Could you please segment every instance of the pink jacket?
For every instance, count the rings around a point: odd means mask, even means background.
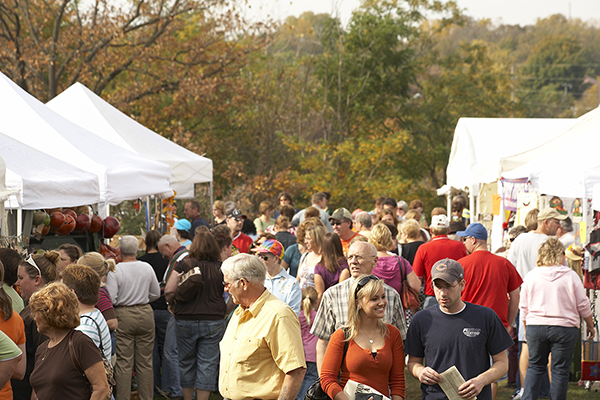
[[[585,318],[591,315],[590,301],[586,296],[582,283],[578,275],[567,266],[536,267],[526,275],[521,290],[520,301],[521,319],[525,320],[526,325],[549,325],[569,327],[580,327],[580,316]]]

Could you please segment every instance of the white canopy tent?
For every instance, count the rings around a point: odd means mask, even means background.
[[[474,185],[495,182],[501,177],[500,161],[504,158],[518,153],[539,143],[548,141],[564,132],[576,123],[577,119],[533,119],[511,118],[460,118],[456,126],[447,171],[447,184],[457,189],[470,188]],[[532,159],[524,156],[519,162],[524,164]]]
[[[45,208],[66,207],[98,203],[100,190],[97,176],[46,154],[1,133],[0,134],[0,156],[4,159],[6,166],[6,187],[17,193],[16,196],[11,196],[8,204],[9,208],[21,208],[27,210],[32,210]]]
[[[559,135],[576,123],[576,119],[534,119],[512,118],[460,118],[456,126],[447,171],[447,185],[443,191],[448,194],[448,210],[451,209],[450,187],[463,190],[467,189],[469,193],[471,216],[473,222],[477,222],[478,210],[476,198],[479,194],[483,185],[497,182],[501,177],[500,161],[504,157],[509,156]],[[494,216],[492,232],[492,250],[502,246],[502,225],[505,216]],[[529,161],[524,158],[523,163]],[[499,187],[496,193],[500,193]]]
[[[540,193],[573,198],[592,198],[594,184],[600,183],[600,160],[597,155],[600,147],[600,108],[597,108],[576,119],[574,125],[546,142],[533,147],[524,152],[509,157],[505,157],[501,159],[502,176],[508,178],[528,178],[532,184]]]
[[[116,205],[123,201],[145,197],[154,194],[169,196],[173,193],[170,187],[170,169],[168,165],[142,157],[113,144],[80,127],[61,116],[27,93],[4,75],[0,73],[0,132],[14,139],[22,142],[41,152],[52,156],[98,176],[101,203]]]
[[[69,120],[110,142],[123,148],[148,158],[166,163],[171,167],[171,186],[177,193],[177,198],[194,198],[194,183],[212,183],[213,175],[213,169],[212,160],[198,155],[178,145],[145,127],[111,105],[80,83],[76,83],[46,104],[47,106]]]

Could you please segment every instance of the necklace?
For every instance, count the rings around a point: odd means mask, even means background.
[[[366,332],[364,329],[363,332],[367,337],[369,340],[370,344],[373,344],[374,340],[370,338],[370,337]]]

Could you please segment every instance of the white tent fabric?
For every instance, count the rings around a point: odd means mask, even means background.
[[[499,179],[501,175],[500,164],[501,159],[548,140],[561,133],[576,123],[577,119],[532,119],[510,118],[460,118],[456,126],[447,171],[447,184],[458,189],[469,188],[473,185],[493,182]],[[524,158],[519,162],[524,163],[531,159]]]
[[[573,126],[545,143],[534,147],[527,151],[501,160],[501,165],[503,169],[502,176],[509,178],[528,178],[531,182],[533,187],[538,189],[541,193],[573,198],[581,197],[592,198],[594,184],[600,183],[600,162],[598,156],[600,145],[600,107],[599,107],[578,118]],[[527,159],[533,160],[511,170],[507,170]]]
[[[177,193],[177,198],[194,198],[194,183],[212,182],[213,176],[213,167],[212,160],[198,155],[174,143],[140,124],[111,105],[80,83],[76,83],[46,104],[47,106],[66,118],[112,143],[148,158],[169,164],[171,168],[171,186]]]
[[[4,202],[9,196],[18,192],[19,191],[15,189],[7,188],[5,183],[6,181],[6,174],[7,170],[6,165],[4,160],[0,155],[0,202]]]
[[[116,205],[123,201],[145,197],[154,194],[166,196],[173,193],[170,187],[170,169],[168,165],[142,157],[104,140],[64,118],[24,91],[4,75],[0,73],[0,132],[24,143],[38,150],[98,176],[100,185],[100,201],[112,205]]]
[[[9,203],[11,208],[34,209],[77,206],[84,204],[93,204],[99,202],[99,182],[97,176],[66,163],[0,133],[0,155],[5,161],[7,169],[6,174],[6,184],[8,189],[18,192],[18,201]]]

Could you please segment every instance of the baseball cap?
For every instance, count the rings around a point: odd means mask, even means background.
[[[190,232],[191,228],[191,223],[186,219],[179,219],[175,224],[175,228],[178,230]]]
[[[560,214],[556,209],[552,208],[544,208],[538,215],[538,221],[541,221],[551,219],[564,220],[569,216]]]
[[[235,208],[234,208],[227,213],[227,218],[243,219],[247,219],[246,215],[243,215],[241,211],[239,209]]]
[[[447,258],[437,261],[433,266],[431,270],[431,278],[432,282],[436,279],[441,279],[450,284],[460,279],[464,279],[464,270],[461,264],[454,260]]]
[[[450,224],[447,216],[442,214],[440,214],[432,217],[431,223],[431,227],[440,228],[448,228]]]
[[[334,211],[329,219],[330,221],[333,220],[340,220],[344,218],[346,218],[350,220],[352,220],[352,214],[345,208],[339,208]]]
[[[265,241],[255,249],[257,253],[270,253],[274,255],[279,259],[283,259],[284,255],[284,249],[282,244],[276,240],[270,239]]]
[[[488,236],[487,230],[482,224],[478,223],[473,223],[468,226],[465,231],[459,231],[455,234],[460,237],[473,237],[476,239],[487,240]]]

